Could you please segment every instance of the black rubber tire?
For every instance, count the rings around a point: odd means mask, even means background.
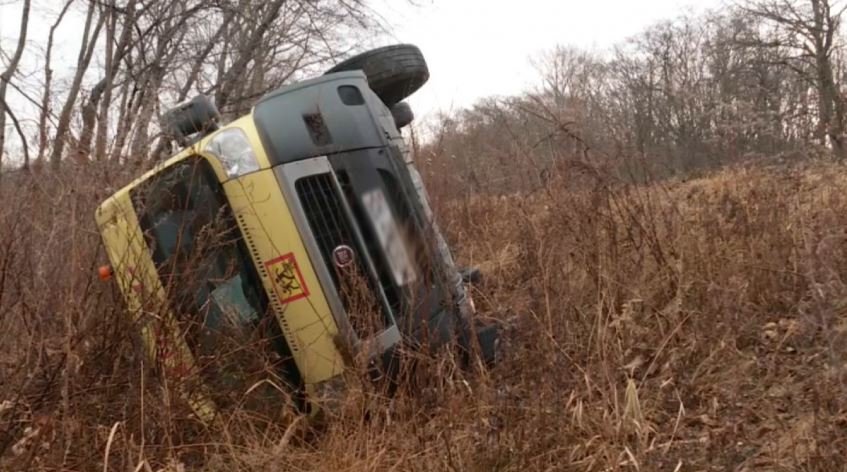
[[[422,53],[418,47],[410,44],[399,44],[378,48],[364,52],[341,62],[328,70],[326,74],[337,72],[355,70],[362,70],[368,78],[369,86],[382,100],[389,108],[411,95],[425,84],[429,78],[429,70]]]
[[[166,128],[172,134],[178,138],[184,138],[198,132],[207,131],[214,129],[221,116],[213,101],[208,97],[202,94],[194,97],[190,100],[178,105],[174,108],[169,110],[164,113],[163,118]]]
[[[414,114],[410,106],[407,102],[399,102],[391,107],[390,110],[396,126],[398,130],[403,128],[409,124],[414,120]]]

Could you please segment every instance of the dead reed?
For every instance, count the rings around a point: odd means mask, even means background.
[[[142,365],[115,289],[96,281],[93,268],[104,259],[91,213],[109,185],[125,178],[94,167],[38,176],[14,175],[0,182],[0,466],[4,470],[455,470],[760,470],[809,471],[842,470],[847,463],[847,243],[847,179],[840,164],[810,164],[787,167],[758,165],[728,169],[695,180],[633,185],[588,170],[563,172],[532,193],[445,201],[434,197],[439,217],[462,262],[482,266],[486,280],[473,290],[478,309],[507,323],[503,360],[493,371],[464,374],[449,356],[428,356],[417,386],[390,397],[353,383],[339,415],[317,431],[289,412],[268,423],[237,409],[215,428],[203,428],[167,396]]]

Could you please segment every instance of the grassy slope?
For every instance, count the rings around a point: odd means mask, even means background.
[[[155,381],[140,375],[113,292],[90,281],[98,255],[91,217],[94,189],[71,189],[60,181],[36,188],[17,182],[0,184],[0,314],[4,327],[0,332],[0,469],[102,470],[105,447],[110,444],[110,470],[133,470],[139,463],[155,471],[177,463],[208,470],[677,470],[742,470],[842,470],[847,464],[847,251],[847,180],[842,166],[816,165],[792,169],[740,167],[691,182],[633,188],[585,175],[552,181],[548,189],[531,195],[436,203],[444,225],[463,262],[483,265],[487,280],[476,292],[477,305],[508,324],[504,361],[491,373],[463,378],[444,356],[427,363],[429,374],[413,395],[402,394],[392,402],[359,389],[350,394],[342,416],[315,437],[303,433],[302,423],[283,417],[270,426],[236,416],[219,428],[207,432],[184,420],[184,411],[162,399]],[[82,175],[73,178],[108,182],[119,177]],[[363,418],[366,405],[377,413]]]

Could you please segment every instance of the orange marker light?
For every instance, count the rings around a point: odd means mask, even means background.
[[[103,281],[107,281],[111,279],[113,275],[113,271],[111,267],[107,265],[98,268],[98,274],[99,278]]]

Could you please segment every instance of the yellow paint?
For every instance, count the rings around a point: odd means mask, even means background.
[[[210,163],[223,187],[248,247],[281,328],[293,351],[293,355],[310,393],[314,391],[313,385],[342,373],[344,363],[333,341],[337,329],[325,297],[293,219],[260,141],[250,114],[222,129],[240,127],[254,148],[260,170],[229,181],[223,169],[215,157],[201,151],[214,133],[157,166],[114,194],[98,208],[95,217],[118,283],[133,321],[140,325],[142,338],[148,361],[162,366],[165,384],[175,384],[182,398],[189,403],[199,418],[210,422],[217,410],[199,382],[193,357],[175,317],[167,308],[165,292],[144,239],[136,214],[130,200],[130,191],[164,169],[193,156],[201,156]],[[299,288],[288,287],[288,292],[274,284],[271,274],[279,275],[281,270],[291,268],[281,264],[296,260]]]
[[[281,306],[274,303],[281,326],[306,383],[318,383],[341,373],[343,362],[331,338],[338,332],[331,312],[296,226],[272,170],[266,170],[249,174],[224,184],[225,191],[244,235],[254,247],[254,258],[267,293],[278,301],[286,300],[272,279],[273,272],[281,263],[280,258],[290,254],[297,263],[305,286],[299,290],[308,290],[309,296],[297,298],[294,292],[287,293],[287,299],[295,299]]]
[[[175,318],[166,308],[165,293],[145,242],[135,213],[130,202],[128,189],[124,189],[102,204],[95,215],[107,253],[114,269],[115,278],[126,301],[128,310],[134,325],[140,326],[140,333],[147,360],[152,365],[160,365],[167,384],[174,384],[180,396],[186,400],[200,419],[209,422],[215,414],[215,406],[201,386],[196,385],[194,359],[189,347],[182,336]]]

